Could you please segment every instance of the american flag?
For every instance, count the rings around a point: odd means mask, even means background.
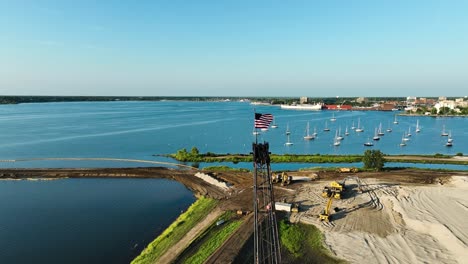
[[[271,114],[267,114],[255,113],[255,128],[266,129],[268,128],[273,119],[273,115]]]

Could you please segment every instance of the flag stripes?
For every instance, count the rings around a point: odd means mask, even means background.
[[[266,129],[268,128],[273,119],[273,115],[271,114],[267,114],[255,113],[255,128]]]

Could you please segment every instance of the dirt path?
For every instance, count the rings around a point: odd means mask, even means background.
[[[193,228],[178,242],[176,246],[171,247],[157,262],[163,264],[168,263],[172,263],[176,259],[178,255],[182,253],[184,249],[188,247],[193,240],[202,232],[212,224],[222,213],[222,212],[218,207],[210,213],[200,222]]]

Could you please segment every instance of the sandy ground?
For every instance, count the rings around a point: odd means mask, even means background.
[[[326,246],[338,257],[353,263],[467,263],[468,255],[468,173],[426,171],[406,169],[390,171],[381,173],[365,172],[354,174],[341,174],[334,172],[287,172],[293,179],[292,184],[287,186],[275,185],[275,197],[276,201],[300,202],[300,213],[291,216],[291,221],[299,221],[317,226],[324,232]],[[195,171],[158,168],[123,168],[115,169],[5,169],[0,171],[0,178],[9,179],[49,179],[69,177],[105,177],[164,178],[177,180],[198,195],[205,195],[221,200],[218,208],[213,212],[207,214],[207,218],[176,247],[166,254],[165,263],[171,262],[196,234],[214,221],[221,212],[227,210],[239,210],[252,211],[252,174],[227,172],[210,174],[215,179],[230,186],[228,190],[210,184],[207,180],[195,176]],[[325,206],[327,200],[321,196],[322,188],[333,180],[339,180],[354,175],[361,179],[364,189],[364,193],[357,192],[357,182],[353,180],[346,181],[348,189],[343,195],[343,199],[333,201],[332,222],[327,224],[319,222],[318,216]],[[253,230],[250,214],[249,213],[243,226],[210,258],[209,263],[231,263],[249,237]]]
[[[468,256],[468,176],[455,176],[445,185],[435,184],[422,186],[413,184],[405,185],[369,178],[363,179],[364,187],[366,191],[362,194],[357,192],[357,184],[350,180],[351,187],[356,187],[341,200],[334,200],[332,208],[338,207],[338,212],[332,212],[332,222],[328,224],[318,222],[317,216],[325,206],[326,199],[320,196],[321,190],[329,181],[317,183],[303,184],[298,191],[295,200],[301,202],[304,211],[293,217],[292,221],[299,221],[316,225],[324,232],[326,246],[338,257],[353,263],[466,263]]]

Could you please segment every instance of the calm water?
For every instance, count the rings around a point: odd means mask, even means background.
[[[49,181],[22,181],[0,180],[0,263],[128,263],[184,210],[195,200],[193,194],[180,183],[163,179],[65,179]]]
[[[252,134],[253,118],[253,106],[246,103],[230,102],[117,102],[63,103],[0,105],[0,159],[12,159],[54,157],[103,157],[162,160],[159,158],[151,155],[173,153],[180,149],[195,146],[202,152],[229,153],[249,153],[254,139]],[[468,153],[468,118],[398,117],[399,125],[393,124],[395,112],[355,111],[338,112],[324,111],[313,112],[282,110],[277,107],[256,106],[258,112],[268,112],[274,114],[277,123],[280,127],[261,134],[258,139],[269,141],[272,153],[291,153],[304,154],[309,153],[332,154],[361,154],[368,148],[362,144],[373,137],[374,130],[381,123],[384,130],[391,126],[393,133],[387,133],[371,148],[378,149],[387,154],[443,154]],[[347,126],[357,125],[359,119],[365,131],[361,134],[351,131],[338,148],[332,146],[336,130],[340,128],[343,135]],[[76,162],[55,161],[57,162],[32,162],[33,165],[76,167]],[[312,141],[303,141],[307,120],[312,130],[317,129],[318,137]],[[445,146],[446,137],[439,136],[444,126],[454,137],[454,145],[450,148]],[[405,148],[399,146],[404,132],[410,129],[413,135]],[[285,127],[288,123],[291,133],[291,140],[295,145],[286,147]],[[80,162],[82,166],[90,165],[94,167],[109,166],[110,162]],[[29,162],[0,164],[4,167],[30,167]],[[417,120],[422,130],[419,134],[414,132]],[[326,121],[331,132],[322,132]],[[330,122],[333,112],[338,121]],[[128,166],[141,166],[141,164],[124,163]]]
[[[172,222],[181,211],[194,201],[193,195],[180,184],[166,180],[134,179],[68,179],[53,181],[0,181],[0,263],[127,263],[150,241]],[[229,153],[250,153],[253,140],[253,106],[246,103],[230,102],[167,102],[109,102],[0,105],[0,159],[5,160],[55,157],[59,158],[94,157],[137,159],[164,161],[169,159],[151,155],[173,153],[180,149],[195,146],[202,152]],[[258,140],[270,142],[270,151],[276,153],[362,154],[366,148],[362,144],[374,135],[374,128],[381,123],[384,129],[391,127],[394,131],[385,135],[373,148],[379,149],[388,154],[443,154],[468,153],[468,118],[398,117],[399,125],[393,125],[394,112],[335,112],[336,121],[331,123],[332,111],[304,112],[282,110],[276,107],[257,106],[257,112],[273,113],[280,127],[261,134]],[[24,161],[20,162],[0,162],[0,167],[6,168],[55,167],[121,167],[158,166],[149,164],[102,161]],[[354,122],[356,126],[359,118],[366,132],[360,133],[351,132],[338,148],[332,146],[335,131],[341,127],[342,133]],[[273,170],[323,166],[328,164],[272,164]],[[448,148],[444,145],[446,138],[439,136],[444,126],[454,137],[454,147]],[[303,141],[307,120],[312,130],[317,129],[318,137],[312,141]],[[413,135],[405,148],[398,147],[402,136],[410,128]],[[290,127],[293,146],[285,147],[286,138],[285,133],[286,124]],[[416,164],[420,167],[443,167],[461,169],[466,166]],[[418,119],[422,131],[416,135],[414,130]],[[234,166],[251,168],[251,164],[240,163]],[[326,120],[331,131],[323,132]]]

